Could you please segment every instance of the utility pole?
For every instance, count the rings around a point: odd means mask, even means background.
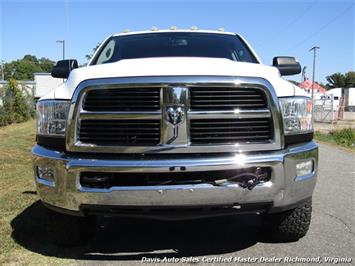
[[[65,58],[65,40],[64,39],[62,40],[57,40],[56,43],[62,43],[62,51],[63,61]]]
[[[314,46],[308,51],[312,51],[313,49],[313,67],[312,84],[312,90],[311,95],[312,101],[312,105],[314,105],[314,93],[315,77],[315,71],[316,55],[316,50],[321,48],[318,46]],[[314,109],[312,106],[312,114],[313,116],[313,111]]]
[[[5,61],[1,60],[1,80],[4,80],[4,62]]]

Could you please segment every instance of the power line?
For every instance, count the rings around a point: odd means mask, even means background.
[[[289,49],[287,50],[289,51],[293,50],[297,48],[304,43],[318,34],[339,18],[344,14],[350,10],[352,10],[351,8],[355,5],[353,4],[352,4],[339,13],[329,21],[325,24],[319,28],[311,34],[309,35],[296,45]]]
[[[291,26],[292,26],[306,15],[312,8],[317,2],[318,1],[314,1],[308,5],[302,13],[289,23],[282,29],[277,33],[273,36],[275,37],[278,37],[280,34],[285,32],[288,31]]]
[[[313,7],[318,1],[319,0],[314,0],[316,1],[311,2],[301,13],[292,20],[284,27],[280,30],[274,34],[273,33],[272,37],[268,37],[268,41],[272,39],[278,38],[280,35],[289,30],[290,27],[292,26],[305,16]],[[263,42],[259,41],[255,42],[258,43],[263,43],[264,41]]]

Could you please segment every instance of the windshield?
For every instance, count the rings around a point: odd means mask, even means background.
[[[172,33],[155,33],[120,36],[115,36],[108,39],[93,60],[92,64],[101,64],[115,62],[124,59],[128,59],[154,57],[199,57],[224,58],[236,61],[248,62],[253,63],[257,63],[256,59],[249,49],[239,37],[235,35],[220,34],[179,32]]]

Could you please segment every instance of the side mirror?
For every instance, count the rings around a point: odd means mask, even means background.
[[[273,60],[273,66],[277,68],[282,76],[293,75],[301,73],[301,66],[297,60],[293,57],[284,56],[280,56],[278,57],[274,57]]]
[[[51,72],[51,76],[55,78],[60,78],[67,79],[70,73],[73,69],[78,68],[78,64],[77,60],[73,59],[68,59],[70,60],[61,60],[56,63]]]

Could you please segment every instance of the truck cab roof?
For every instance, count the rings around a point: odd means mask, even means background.
[[[204,30],[184,29],[161,29],[163,30],[155,29],[151,29],[153,30],[139,31],[130,31],[119,33],[112,34],[112,36],[119,36],[134,35],[138,34],[165,33],[179,32],[182,33],[188,32],[205,33],[221,34],[228,35],[236,35],[236,33],[223,31],[221,30]]]

